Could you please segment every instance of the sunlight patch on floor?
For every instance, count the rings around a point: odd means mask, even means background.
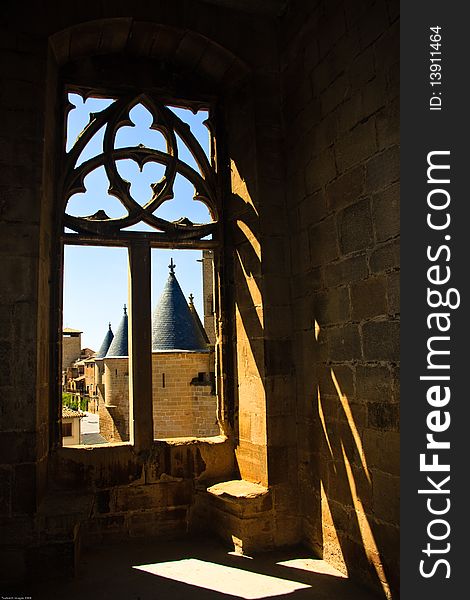
[[[302,558],[304,559],[294,559],[275,563],[278,565],[301,570],[307,571],[312,573],[321,574],[342,578],[347,578],[347,576],[325,561],[320,559]]]
[[[310,588],[311,586],[298,582],[278,578],[196,559],[191,558],[175,561],[136,566],[132,568],[191,585],[242,598],[252,600],[291,593],[301,589]]]

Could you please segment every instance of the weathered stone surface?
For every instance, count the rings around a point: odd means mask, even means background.
[[[400,247],[398,238],[377,247],[372,252],[369,259],[370,271],[373,273],[379,273],[383,271],[389,271],[395,269],[399,266],[400,256]]]
[[[322,326],[337,323],[344,323],[350,320],[351,316],[350,302],[349,295],[349,291],[347,287],[343,286],[338,288],[330,289],[328,291],[315,294],[313,298],[314,315],[317,322]]]
[[[309,240],[311,264],[314,266],[327,263],[337,258],[339,254],[338,242],[335,221],[333,217],[329,217],[317,225],[312,227],[309,232]]]
[[[383,401],[382,402],[370,403],[368,405],[368,427],[384,430],[398,431],[399,427],[399,403],[388,404]]]
[[[369,200],[365,199],[344,209],[338,216],[338,226],[341,251],[343,255],[355,251],[362,250],[369,247],[373,244],[373,237],[372,220]]]
[[[335,211],[358,201],[363,194],[365,177],[363,164],[349,170],[344,174],[334,180],[331,184],[327,186],[326,193],[329,207]]]
[[[392,375],[388,366],[376,365],[365,366],[359,365],[356,368],[356,390],[358,400],[362,402],[388,402],[391,395],[392,385]]]
[[[337,261],[330,263],[325,270],[325,276],[327,285],[333,287],[337,285],[350,283],[367,277],[368,269],[366,255],[365,253],[362,253]]]
[[[122,0],[129,17],[115,20],[113,3],[105,0],[98,7],[87,4],[41,13],[32,8],[25,33],[22,7],[8,10],[8,28],[1,37],[3,86],[0,102],[5,118],[0,128],[0,210],[3,268],[0,285],[0,468],[1,562],[15,576],[50,574],[50,561],[63,573],[73,573],[78,528],[85,543],[187,535],[196,487],[226,482],[238,476],[270,487],[258,497],[214,496],[198,490],[199,529],[205,536],[209,525],[244,552],[302,540],[336,565],[347,564],[350,577],[374,584],[378,556],[396,588],[398,549],[398,406],[399,222],[398,203],[399,85],[397,1],[304,3],[294,0],[279,18],[260,17],[227,7],[189,6],[182,14],[178,2],[136,9]],[[216,154],[227,167],[232,190],[224,191],[221,235],[224,239],[221,332],[226,347],[218,364],[222,369],[218,410],[226,436],[213,443],[184,439],[162,442],[149,440],[137,451],[131,446],[52,451],[55,408],[50,406],[55,343],[50,333],[61,325],[58,318],[51,323],[59,302],[54,226],[59,157],[61,87],[63,79],[91,87],[119,89],[123,81],[140,89],[162,89],[173,98],[218,98],[224,133],[216,122]],[[91,506],[77,512],[64,492],[89,494]],[[58,507],[47,495],[50,513],[34,512],[45,488],[60,501]],[[365,518],[371,532],[359,526]]]
[[[373,321],[364,324],[362,328],[364,355],[365,360],[388,360],[394,362],[399,361],[399,323],[396,321]]]
[[[372,212],[375,234],[377,242],[382,242],[399,234],[400,228],[399,197],[399,185],[395,184],[385,190],[381,193],[374,195],[372,199]]]
[[[398,146],[393,146],[376,155],[366,163],[366,173],[365,188],[367,193],[374,193],[380,191],[399,179],[399,150]]]
[[[351,324],[339,327],[334,327],[328,330],[328,349],[331,360],[336,361],[346,361],[355,360],[361,358],[361,344],[359,330],[356,325]]]
[[[335,148],[335,151],[339,172],[343,172],[349,168],[360,163],[368,158],[373,154],[376,149],[375,132],[375,123],[373,119],[369,119],[364,123],[360,123],[341,139],[339,141]]]
[[[369,468],[376,468],[384,472],[394,475],[399,475],[400,471],[399,432],[380,431],[373,429],[366,429],[362,437],[362,441]]]
[[[386,283],[384,277],[377,277],[363,280],[351,286],[351,294],[352,316],[354,320],[368,319],[380,315],[385,315],[387,311],[386,294]]]

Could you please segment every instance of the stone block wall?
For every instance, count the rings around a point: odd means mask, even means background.
[[[186,530],[191,512],[187,486],[230,478],[235,474],[271,488],[274,546],[304,540],[325,558],[388,595],[396,586],[398,547],[398,403],[397,371],[398,283],[397,154],[398,134],[398,3],[384,0],[290,2],[282,19],[238,11],[204,2],[85,2],[77,5],[51,0],[45,7],[6,5],[1,33],[3,86],[0,95],[4,118],[0,126],[0,195],[2,278],[0,289],[0,487],[1,563],[16,580],[35,567],[46,527],[37,506],[48,488],[47,505],[59,496],[73,529],[84,517],[73,513],[63,495],[89,494],[94,513],[85,513],[84,538],[94,542]],[[147,87],[171,85],[171,94],[221,97],[224,112],[220,146],[233,188],[224,200],[223,284],[221,305],[229,319],[223,325],[222,379],[229,440],[222,446],[156,443],[139,454],[126,445],[88,449],[51,448],[58,438],[60,414],[53,401],[56,337],[61,334],[56,228],[57,143],[61,121],[59,78],[64,67],[93,86],[136,81]],[[87,80],[89,66],[104,60],[99,80]]]
[[[76,360],[80,359],[81,351],[81,335],[64,335],[62,339],[62,369],[64,370],[72,365]]]
[[[399,266],[399,27],[397,2],[363,0],[359,2],[292,2],[286,18],[282,72],[284,121],[286,125],[287,190],[292,248],[292,291],[294,316],[299,468],[304,539],[327,560],[379,590],[385,598],[398,590],[399,454],[398,418],[399,304],[398,270]]]
[[[185,536],[193,526],[192,508],[196,487],[204,488],[212,483],[229,477],[233,470],[233,450],[230,442],[221,437],[210,441],[187,443],[156,442],[148,456],[139,455],[128,445],[111,447],[101,446],[85,450],[63,448],[56,454],[50,467],[55,480],[38,512],[37,521],[47,534],[40,545],[32,543],[29,552],[32,560],[28,565],[35,577],[44,578],[44,570],[50,578],[73,575],[73,568],[63,556],[64,541],[74,539],[77,555],[79,546],[85,548],[103,543],[123,542],[137,538],[171,539]],[[41,559],[46,552],[54,563],[50,567]],[[55,564],[66,568],[66,573],[56,573]]]
[[[100,433],[107,441],[112,443],[129,441],[130,437],[129,424],[129,412],[128,407],[123,407],[108,405],[100,400],[98,402],[98,412]]]
[[[129,360],[126,356],[121,358],[109,358],[105,359],[104,381],[106,398],[106,402],[109,404],[123,406],[129,404]]]
[[[202,437],[220,435],[220,429],[217,418],[217,397],[213,392],[213,384],[209,374],[214,372],[213,353],[182,352],[152,353],[152,383],[154,434],[155,438],[186,437]],[[101,399],[99,403],[99,411],[100,433],[110,442],[129,441],[129,387],[128,364],[129,359],[125,357],[104,359],[105,402]]]
[[[21,577],[24,570],[24,553],[18,546],[30,544],[34,530],[34,514],[44,489],[48,447],[48,427],[49,415],[48,397],[49,393],[48,379],[49,355],[48,282],[50,275],[47,258],[49,237],[40,234],[40,225],[48,204],[49,182],[43,180],[43,168],[47,159],[42,152],[45,121],[47,42],[39,37],[9,28],[5,19],[0,26],[1,46],[0,76],[2,81],[0,104],[2,115],[0,122],[0,259],[2,264],[0,290],[0,551],[1,571],[12,577]],[[55,418],[59,419],[59,406]]]
[[[104,362],[104,376],[105,402],[100,401],[98,409],[101,435],[111,442],[116,442],[129,441],[130,437],[129,420],[129,360],[126,356],[121,358],[107,358]]]
[[[214,370],[212,353],[185,352],[152,353],[152,376],[154,433],[155,438],[182,437],[201,437],[219,435],[220,429],[217,420],[217,396],[213,393],[209,375]],[[200,373],[205,375],[199,380]]]

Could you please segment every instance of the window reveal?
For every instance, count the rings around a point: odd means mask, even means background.
[[[135,424],[130,438],[137,447],[147,447],[153,438],[152,425],[152,387],[150,327],[151,317],[150,294],[150,248],[184,248],[213,249],[217,247],[220,206],[214,144],[208,157],[188,125],[167,105],[154,96],[140,94],[109,99],[111,103],[106,108],[90,115],[90,120],[68,152],[64,153],[61,183],[61,195],[64,210],[62,239],[64,244],[125,246],[129,253],[130,295],[129,342],[131,412],[129,422]],[[118,217],[110,217],[102,207],[92,214],[84,216],[69,209],[70,200],[74,195],[86,192],[85,178],[98,169],[104,169],[109,184],[108,193],[119,201],[125,214]],[[193,200],[202,202],[210,213],[210,223],[193,223],[185,214],[173,221],[162,218],[157,213],[162,204],[175,198],[175,179],[183,176],[194,188]],[[116,139],[121,127],[133,125],[130,116],[131,110],[140,104],[153,115],[150,129],[160,132],[164,137],[166,149],[148,147],[141,144],[117,147]],[[131,186],[121,175],[118,164],[122,160],[133,160],[141,171],[147,163],[155,163],[163,167],[164,173],[160,180],[152,183],[152,197],[144,203],[138,202],[132,193]],[[101,151],[81,162],[80,157],[100,130],[104,132]],[[177,140],[192,158],[191,162],[181,160]],[[135,230],[143,224],[144,230]],[[74,89],[74,93],[81,94],[80,90]]]

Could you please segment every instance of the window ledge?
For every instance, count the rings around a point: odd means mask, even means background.
[[[244,499],[257,498],[265,495],[269,493],[269,489],[267,487],[254,483],[243,480],[233,480],[219,483],[207,488],[207,492],[215,496],[224,497],[230,497],[240,499]]]
[[[153,441],[153,446],[187,446],[201,444],[217,445],[222,444],[228,440],[227,436],[223,435],[217,435],[219,436],[201,437],[187,437],[167,438],[157,439]],[[101,449],[105,450],[125,448],[131,449],[135,448],[133,444],[129,442],[109,442],[107,443],[91,445],[82,444],[62,446],[60,451],[71,452],[84,452],[95,451]]]
[[[186,437],[164,438],[154,440],[155,443],[160,444],[165,444],[171,446],[175,446],[194,445],[200,443],[206,443],[212,445],[224,443],[228,438],[224,435],[217,435],[219,436],[199,437]]]

